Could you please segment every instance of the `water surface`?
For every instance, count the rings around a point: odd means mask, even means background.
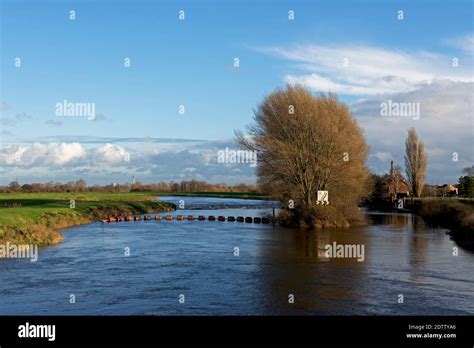
[[[303,232],[270,225],[247,224],[235,222],[185,221],[146,221],[105,224],[93,223],[64,230],[64,241],[58,245],[41,249],[36,263],[25,260],[0,259],[0,315],[241,315],[306,314],[310,315],[389,314],[408,314],[429,315],[474,313],[474,254],[459,247],[459,256],[453,256],[453,247],[458,247],[442,229],[427,228],[420,219],[408,214],[368,213],[369,225],[357,228]],[[185,197],[186,207],[201,209],[180,211],[175,214],[255,216],[271,212],[270,205],[260,201]],[[325,245],[333,242],[365,245],[365,261],[360,263],[355,259],[325,259],[321,253]],[[179,294],[185,294],[185,304],[179,303]],[[288,303],[289,293],[294,295],[295,304]],[[163,197],[176,203],[181,197]],[[76,303],[70,304],[70,294],[75,294]],[[397,303],[400,293],[404,298],[404,304]],[[207,203],[216,210],[203,210]],[[239,248],[240,256],[234,256],[235,247]],[[124,256],[126,248],[130,248],[130,256]]]

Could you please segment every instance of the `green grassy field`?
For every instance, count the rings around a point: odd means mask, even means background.
[[[147,193],[38,193],[9,193],[0,195],[0,242],[10,242],[20,244],[55,244],[61,240],[59,229],[104,218],[109,215],[124,214],[136,214],[174,209],[174,205],[156,201],[156,196]]]
[[[195,193],[175,192],[131,192],[127,193],[75,192],[44,192],[42,193],[0,193],[0,205],[4,199],[5,200],[34,199],[34,200],[43,199],[47,199],[68,200],[72,199],[76,200],[99,201],[143,201],[156,200],[158,196],[185,196],[208,197],[230,198],[253,199],[265,199],[266,197],[257,192],[199,192]]]
[[[24,200],[26,199],[39,200],[43,199],[48,200],[69,200],[71,199],[85,201],[121,201],[125,200],[130,201],[139,201],[156,200],[156,194],[148,192],[113,193],[89,192],[44,192],[40,193],[0,193],[0,206],[4,200]]]

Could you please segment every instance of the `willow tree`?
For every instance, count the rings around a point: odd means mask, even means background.
[[[285,89],[278,89],[264,99],[254,112],[254,123],[247,127],[248,135],[237,132],[238,142],[249,151],[257,151],[257,170],[258,182],[263,191],[285,202],[294,202],[294,209],[289,210],[293,223],[321,226],[337,226],[348,225],[359,216],[357,205],[362,197],[368,194],[369,173],[365,166],[368,154],[368,147],[361,129],[345,104],[339,102],[335,96],[323,94],[314,97],[305,87],[287,85]],[[322,204],[318,199],[318,191],[328,191],[329,205]]]
[[[425,180],[427,163],[427,155],[425,151],[423,142],[419,139],[415,129],[411,127],[408,131],[408,135],[405,144],[405,164],[407,177],[414,195],[417,197],[421,196],[423,189]]]

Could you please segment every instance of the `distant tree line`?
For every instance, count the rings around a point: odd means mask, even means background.
[[[149,191],[158,192],[183,192],[187,193],[198,192],[261,192],[256,185],[248,184],[240,184],[230,185],[221,183],[219,184],[213,184],[202,181],[194,180],[175,182],[174,181],[145,184],[138,181],[133,184],[119,184],[115,183],[104,185],[96,185],[87,186],[85,180],[81,179],[74,182],[62,183],[49,182],[47,183],[34,183],[21,185],[18,181],[14,181],[6,186],[0,186],[0,193],[13,192],[26,192],[30,193],[41,192],[114,192],[118,193],[135,192],[145,192]]]

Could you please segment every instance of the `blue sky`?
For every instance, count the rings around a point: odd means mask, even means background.
[[[472,165],[472,76],[473,9],[471,1],[199,1],[20,1],[2,0],[1,79],[3,161],[2,182],[9,182],[14,176],[25,182],[51,180],[75,180],[85,174],[91,182],[110,182],[112,174],[117,181],[123,181],[135,174],[148,181],[177,179],[177,170],[185,170],[183,178],[195,178],[213,181],[253,181],[253,169],[215,166],[209,173],[210,154],[224,144],[231,146],[234,130],[243,129],[252,120],[253,110],[266,94],[288,82],[305,84],[314,91],[333,91],[356,111],[372,149],[369,167],[376,172],[382,172],[391,158],[401,163],[404,133],[408,127],[415,126],[424,139],[433,161],[428,177],[433,182],[456,182],[463,167]],[[414,100],[429,110],[434,93],[445,95],[446,90],[459,91],[448,101],[454,105],[434,118],[419,122],[404,120],[381,120],[377,112],[377,103],[386,99]],[[93,102],[100,117],[94,122],[83,117],[65,118],[54,115],[55,104],[64,101]],[[127,152],[147,164],[136,173],[137,163],[108,163],[115,167],[113,174],[106,168],[96,169],[97,154]],[[453,130],[450,141],[437,142],[444,127],[454,116],[456,120],[452,127],[460,128],[461,136]],[[163,153],[189,158],[189,167],[177,168],[163,161],[174,157],[159,157]],[[28,161],[11,163],[11,155],[19,152],[30,155]],[[170,139],[201,139],[199,143],[184,141],[178,145]],[[349,59],[349,70],[338,66],[345,56]],[[127,57],[131,59],[131,67],[125,68],[122,61]],[[454,56],[461,63],[454,69],[450,64]],[[397,20],[397,10],[404,10],[404,20]],[[14,67],[15,57],[21,57],[21,68]],[[452,163],[452,152],[458,152],[460,160]],[[394,133],[389,135],[377,129],[393,128]],[[185,10],[185,21],[179,21],[179,10]],[[75,21],[69,19],[69,10],[77,12]],[[233,68],[234,58],[240,58],[240,68]],[[180,104],[185,106],[185,115],[177,113]],[[288,20],[289,10],[294,10],[295,20]]]

